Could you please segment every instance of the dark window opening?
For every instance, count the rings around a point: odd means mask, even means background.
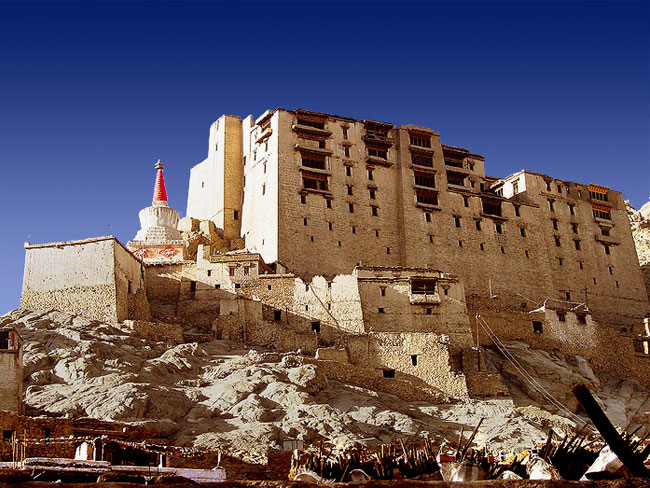
[[[463,175],[455,173],[447,172],[447,180],[449,185],[464,186],[465,186],[465,175]]]
[[[603,228],[605,227],[601,228],[601,234],[604,236],[610,236],[610,229],[608,228]]]
[[[351,167],[347,166],[346,167],[346,176],[350,177],[352,176],[351,171]]]
[[[213,272],[211,270],[207,270],[207,275],[208,277],[211,276],[211,272]]]
[[[353,189],[351,185],[346,185],[347,187],[347,194],[349,195],[353,195]]]
[[[267,288],[270,292],[272,289],[272,285],[267,285]]]
[[[500,224],[495,224],[495,232],[498,234],[502,234],[503,232],[502,225]]]
[[[475,223],[476,229],[477,231],[481,231],[481,222],[480,220],[476,220]]]
[[[281,310],[274,310],[274,321],[277,321],[281,320],[282,312]]]
[[[412,154],[411,157],[412,164],[420,166],[429,167],[433,167],[433,156],[431,155],[417,154]]]
[[[318,142],[319,146],[319,148],[324,149],[326,148],[326,141],[324,140],[322,140]]]
[[[485,250],[484,245],[484,243],[480,243],[480,250],[483,251]]]
[[[533,328],[533,332],[538,334],[542,334],[543,332],[543,322],[541,321],[533,321],[532,324]]]
[[[373,180],[374,178],[373,170],[368,168],[367,173],[368,180]]]
[[[383,159],[387,159],[387,150],[375,148],[368,148],[368,155],[374,157],[382,158]]]
[[[387,287],[384,286],[380,287],[380,292],[381,296],[385,296],[386,294],[386,288]]]
[[[579,324],[586,325],[586,315],[584,314],[579,313],[575,315]]]
[[[600,210],[592,209],[593,215],[594,217],[609,220],[611,220],[611,216],[610,211],[604,211]]]
[[[410,134],[410,144],[413,145],[430,148],[431,146],[431,138],[423,135],[416,135]]]
[[[461,225],[460,217],[456,216],[454,217],[455,225],[458,229],[459,227],[460,229]]]
[[[418,362],[418,356],[416,355],[411,355],[411,363],[413,366],[417,366]]]
[[[308,225],[308,221],[307,218],[303,218],[303,225],[306,226]]]
[[[431,214],[432,213],[426,212],[425,213],[425,220],[426,222],[430,222],[432,221]]]
[[[331,201],[332,200],[328,199],[326,201],[326,208],[331,209],[332,207]]]
[[[607,193],[602,193],[593,191],[589,191],[589,195],[590,199],[604,201],[608,201],[608,198]]]
[[[303,119],[298,118],[297,121],[299,125],[301,125],[315,128],[323,130],[325,129],[325,123],[311,120]]]
[[[519,217],[520,215],[520,209],[519,205],[514,205],[515,215],[515,216]]]
[[[581,248],[580,241],[576,240],[574,242],[575,248],[576,250],[580,250]]]
[[[46,439],[51,437],[51,429],[49,428],[44,428],[43,431],[43,437],[46,438]]]
[[[414,185],[430,188],[435,188],[435,179],[434,175],[428,173],[416,172],[414,171]]]
[[[306,204],[306,197],[305,195],[301,195],[300,200],[301,200],[301,204]]]
[[[320,321],[312,321],[311,324],[311,331],[316,333],[320,333]]]
[[[570,204],[568,204],[569,209],[570,213],[570,215],[575,215],[575,212],[574,205]]]
[[[556,219],[552,219],[552,223],[553,227],[554,230],[558,230],[558,221]]]
[[[469,199],[467,197],[463,197],[464,202],[464,206],[467,207],[469,207]]]
[[[554,204],[553,200],[548,200],[549,208],[549,210],[553,212],[554,210]]]
[[[417,203],[432,205],[438,205],[438,196],[436,192],[423,190],[416,190],[416,199]]]
[[[322,174],[309,172],[303,172],[303,187],[306,189],[311,189],[316,190],[327,191],[328,187],[327,176]]]
[[[386,378],[395,378],[395,370],[393,369],[384,369],[383,372],[383,377]]]
[[[7,440],[11,440],[14,432],[13,430],[3,430],[3,439]]]
[[[569,291],[566,291],[565,294],[565,299],[567,300],[571,300],[571,295]]]
[[[556,313],[558,321],[561,322],[566,322],[566,316],[565,312],[559,311],[556,312]]]
[[[561,245],[560,238],[556,236],[555,238],[554,236],[554,239],[556,247],[560,247]]]
[[[378,229],[375,229],[375,236],[378,237],[379,237],[380,233]]]
[[[426,315],[432,315],[433,309],[429,308],[426,308]]]
[[[378,207],[374,206],[371,207],[372,215],[373,216],[378,216]]]
[[[241,284],[240,283],[236,283],[234,286],[235,289],[239,289],[241,288]]]
[[[216,289],[220,289],[221,285],[219,284],[215,284],[214,287]]]
[[[371,190],[370,189],[369,194],[370,199],[376,199],[376,194],[375,190]]]
[[[306,167],[317,169],[326,170],[326,162],[324,157],[320,158],[313,157],[309,157],[302,156],[302,165]]]
[[[605,249],[605,253],[606,255],[610,255],[611,254],[610,247],[611,246],[605,246],[604,249]]]
[[[349,211],[350,213],[354,213],[354,204],[350,203],[349,204]]]
[[[378,308],[378,313],[381,314],[385,313],[385,309],[383,308]]]
[[[190,284],[190,293],[193,298],[194,296],[196,291],[197,285],[196,281],[191,281]]]
[[[412,279],[411,282],[411,293],[415,295],[425,295],[429,294],[431,295],[436,293],[437,280],[416,279]]]
[[[501,202],[494,202],[482,201],[482,204],[483,212],[487,214],[501,216],[502,214]]]
[[[234,220],[239,220],[239,212],[238,210],[234,210],[233,212],[233,216]]]
[[[525,228],[521,227],[520,229],[520,233],[521,237],[526,237],[526,232]]]

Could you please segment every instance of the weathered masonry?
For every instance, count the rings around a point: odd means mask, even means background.
[[[20,336],[13,326],[12,328],[0,328],[0,411],[6,411],[18,414],[22,412],[23,374],[22,356],[23,354],[22,341]]]
[[[502,310],[492,317],[498,327],[512,327],[510,313],[534,306],[548,299],[554,306],[569,310],[582,305],[601,323],[630,333],[648,311],[648,302],[621,193],[603,187],[558,180],[544,174],[522,171],[502,179],[485,176],[484,158],[465,149],[442,144],[439,134],[427,128],[348,118],[302,110],[290,111],[280,109],[266,112],[257,119],[224,115],[211,126],[208,158],[191,170],[187,216],[212,220],[228,235],[244,237],[247,250],[260,253],[266,263],[278,261],[301,276],[347,274],[358,264],[411,267],[428,266],[458,274],[465,286],[470,315],[486,308]],[[530,319],[524,325],[532,329]]]

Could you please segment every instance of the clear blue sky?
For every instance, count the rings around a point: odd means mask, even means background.
[[[304,108],[360,118],[426,126],[439,131],[445,143],[462,146],[485,155],[488,175],[503,176],[524,168],[583,183],[594,182],[620,190],[638,208],[650,197],[649,108],[649,2],[398,2],[260,3],[188,2],[21,2],[0,3],[0,202],[4,211],[0,244],[0,314],[18,306],[22,279],[25,240],[38,243],[113,234],[126,243],[139,228],[137,212],[151,202],[155,160],[163,159],[170,203],[184,215],[190,167],[205,158],[210,124],[223,113],[258,116],[267,108]]]

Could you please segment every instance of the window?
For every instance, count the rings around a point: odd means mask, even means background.
[[[371,206],[372,216],[378,216],[378,207],[374,206]]]
[[[433,167],[433,156],[430,154],[411,153],[411,158],[412,164],[420,166],[429,167]]]
[[[271,291],[272,291],[272,285],[267,285],[268,290]]]
[[[372,157],[382,158],[383,159],[387,159],[387,150],[383,149],[375,148],[368,147],[368,155]]]
[[[585,325],[586,325],[586,315],[582,313],[576,313],[577,322],[580,324]]]
[[[429,243],[433,243],[434,241],[433,236],[434,238],[434,236],[430,234],[428,235]]]
[[[380,234],[378,229],[375,229],[375,233],[376,237],[379,237]]]
[[[593,284],[595,285],[597,284],[597,280],[594,276],[593,278]]]
[[[393,369],[383,369],[383,377],[386,378],[395,378],[395,370]]]
[[[350,157],[350,148],[348,146],[344,146],[344,156],[346,157]]]
[[[581,250],[581,248],[580,241],[578,240],[574,240],[575,249],[577,250]]]
[[[385,296],[386,294],[386,287],[384,286],[380,286],[380,294],[381,296]]]
[[[330,209],[332,208],[332,204],[330,199],[327,199],[326,202],[326,208]]]
[[[195,297],[195,293],[196,291],[197,285],[196,281],[191,281],[190,284],[190,295],[193,299]]]
[[[386,253],[389,254],[390,254],[390,247],[386,247]]]
[[[354,213],[354,205],[353,203],[349,203],[349,211],[350,213]]]
[[[303,225],[306,226],[308,225],[308,220],[307,218],[303,218]]]
[[[411,294],[416,295],[431,295],[436,294],[437,281],[432,279],[411,279]]]
[[[309,311],[309,306],[307,303],[305,306],[305,311]]]
[[[505,254],[505,249],[502,245],[500,248],[501,253],[504,254]]]
[[[607,246],[604,246],[605,253],[606,255],[610,255],[611,254],[610,247],[610,246],[605,245]]]
[[[342,246],[342,242],[340,241],[338,241],[338,247],[341,247]]]
[[[552,200],[548,200],[549,208],[550,211],[553,212],[554,212],[554,201]]]
[[[342,134],[344,139],[348,139],[348,128],[346,127],[342,127]]]
[[[614,274],[613,273],[613,268],[612,266],[608,266],[608,270],[610,275]]]
[[[525,250],[525,257],[528,258],[530,257],[529,252],[528,250]]]
[[[565,294],[565,299],[567,300],[571,300],[571,295],[569,291],[566,291]]]
[[[563,265],[563,258],[559,257],[556,258],[560,267],[561,266]]]
[[[265,194],[266,185],[264,183],[262,186],[262,195],[266,195]]]
[[[458,228],[462,227],[461,226],[461,222],[460,217],[456,216],[454,216],[455,227]]]
[[[352,234],[356,234],[356,227],[354,226],[351,227]]]
[[[302,195],[300,196],[301,204],[306,204],[306,197],[305,195]]]
[[[381,308],[378,308],[378,313],[381,314],[385,313],[385,309],[383,307],[379,307]]]
[[[610,229],[605,227],[601,227],[601,234],[604,236],[610,236]]]
[[[346,185],[347,187],[347,194],[349,195],[353,195],[353,190],[352,185]]]
[[[580,270],[584,269],[584,263],[583,261],[579,261],[579,269],[582,269]]]
[[[373,170],[368,168],[367,173],[368,180],[372,180],[371,181],[374,179]]]
[[[554,230],[558,230],[558,221],[556,219],[552,219],[552,225]]]
[[[14,431],[10,430],[3,430],[3,439],[7,440],[11,440],[13,435]]]
[[[204,182],[201,182],[201,187],[204,188]]]
[[[417,203],[421,204],[432,205],[438,205],[438,197],[436,192],[434,191],[417,189],[415,193],[416,193],[416,199]],[[430,215],[431,214],[425,214]]]
[[[443,287],[443,294],[446,296],[448,296],[449,290],[447,287]]]
[[[281,316],[282,314],[281,310],[274,310],[274,321],[277,321],[281,320]]]
[[[559,184],[557,187],[557,189],[558,193],[562,193],[562,188]]]
[[[320,333],[320,321],[312,321],[311,324],[311,331],[315,333]]]
[[[520,233],[521,237],[525,238],[526,236],[526,229],[523,227],[520,228]]]
[[[576,234],[580,233],[578,231],[578,224],[573,223],[571,224],[572,226],[572,232]]]
[[[345,172],[347,177],[351,177],[352,175],[351,171],[351,167],[347,166],[345,168]]]
[[[575,211],[574,206],[573,204],[568,204],[569,212],[570,210],[570,215],[575,215]]]
[[[375,200],[376,198],[376,194],[375,190],[369,190],[369,195],[370,199]]]
[[[319,146],[319,148],[324,149],[326,148],[326,141],[324,140],[322,140],[318,142]]]
[[[475,224],[476,228],[477,231],[481,231],[481,221],[479,220],[475,220]]]
[[[459,247],[461,247],[462,249],[463,245],[462,240],[459,240],[458,243]]]
[[[619,288],[619,282],[617,281],[615,281],[615,284],[616,288]]]
[[[430,148],[431,146],[431,140],[430,136],[428,136],[417,134],[409,134],[410,142],[411,145],[419,146],[424,147]]]
[[[207,270],[207,275],[208,277],[211,276],[211,270]]]
[[[449,185],[464,186],[465,180],[465,176],[457,173],[453,173],[449,172],[447,174],[447,180]]]
[[[550,181],[546,181],[546,189],[547,191],[551,191],[551,183]]]
[[[432,220],[431,214],[430,212],[426,212],[424,213],[425,217],[425,221],[427,222],[431,222]]]
[[[463,197],[464,205],[464,207],[468,208],[469,206],[469,198],[467,197]]]
[[[327,222],[328,226],[328,230],[331,231],[333,230],[333,226],[332,222]]]
[[[611,220],[611,215],[609,210],[606,211],[602,210],[592,209],[593,216],[596,218],[606,219],[607,220]]]
[[[324,122],[304,119],[298,118],[296,122],[300,125],[311,127],[323,130],[325,129],[325,125]]]
[[[310,241],[313,242],[314,242],[314,236],[310,236]]]
[[[419,186],[430,188],[435,188],[435,179],[434,175],[427,173],[418,172],[414,171],[414,185]]]
[[[239,212],[238,210],[234,210],[233,213],[233,217],[235,221],[239,220]]]
[[[554,239],[556,247],[560,247],[561,246],[560,237],[555,236]]]
[[[541,321],[532,321],[533,331],[534,333],[541,334],[543,333],[543,322]]]
[[[229,266],[229,276],[231,277],[235,276],[235,270],[236,268],[231,266],[230,268]]]
[[[556,311],[557,318],[559,322],[566,322],[566,316],[565,312],[561,311]]]
[[[446,156],[444,159],[444,162],[446,166],[456,167],[459,168],[463,168],[463,164],[462,160]]]
[[[482,200],[482,208],[484,213],[487,214],[500,216],[502,215],[501,202],[493,202]]]
[[[498,234],[503,234],[503,231],[502,224],[496,223],[495,226],[495,232]]]
[[[309,172],[303,172],[303,187],[306,189],[325,191],[329,190],[328,189],[328,185],[327,176],[322,174]]]
[[[480,250],[483,251],[485,250],[484,243],[480,243]]]
[[[411,355],[411,362],[412,366],[417,366],[418,362],[418,356],[416,355]],[[427,311],[430,311],[430,309],[427,309]]]
[[[302,166],[317,169],[324,170],[326,169],[326,165],[325,156],[321,157],[314,155],[306,158],[303,154],[302,159]]]
[[[589,191],[589,195],[590,199],[604,201],[608,201],[608,198],[607,193],[602,193],[593,191]]]
[[[515,216],[519,217],[520,215],[520,206],[518,205],[514,205]]]

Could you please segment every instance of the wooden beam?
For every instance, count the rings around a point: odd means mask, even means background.
[[[572,392],[580,403],[604,439],[612,450],[635,477],[650,477],[650,473],[643,464],[642,460],[638,458],[624,441],[616,429],[598,404],[585,384],[581,382],[572,387]]]

